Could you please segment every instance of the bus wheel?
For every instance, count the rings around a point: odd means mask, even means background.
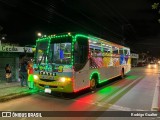
[[[124,76],[124,67],[121,72],[121,77],[123,80]]]
[[[95,78],[92,78],[90,81],[90,89],[91,91],[95,91],[96,89],[96,82]]]

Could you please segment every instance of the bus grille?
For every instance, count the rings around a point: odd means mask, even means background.
[[[42,81],[47,82],[52,82],[56,80],[43,79],[39,79]]]

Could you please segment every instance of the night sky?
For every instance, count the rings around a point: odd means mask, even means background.
[[[152,55],[160,56],[160,23],[158,23],[158,19],[160,16],[156,10],[152,10],[151,5],[157,0],[0,0],[0,26],[4,27],[1,32],[7,34],[7,41],[14,43],[18,43],[23,46],[24,45],[34,45],[37,37],[35,33],[40,32],[44,34],[53,34],[67,32],[79,32],[83,33],[90,34],[121,44],[123,44],[130,47],[133,52],[148,52]]]

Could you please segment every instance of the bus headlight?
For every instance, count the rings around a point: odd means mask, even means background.
[[[64,77],[60,77],[58,81],[61,82],[65,82],[66,80],[66,78]]]
[[[154,67],[155,68],[158,66],[155,64]]]
[[[39,79],[38,75],[34,75],[33,78],[34,76],[34,80],[38,80]]]
[[[57,80],[60,82],[70,82],[71,80],[71,78],[63,77],[61,77]]]
[[[151,68],[151,65],[149,63],[148,68]]]

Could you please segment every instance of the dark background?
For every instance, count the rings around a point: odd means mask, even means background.
[[[36,33],[40,32],[44,34],[54,34],[66,32],[78,32],[95,35],[108,40],[114,42],[131,47],[131,50],[138,53],[145,52],[155,56],[160,56],[160,23],[157,22],[160,17],[157,10],[153,10],[151,6],[157,0],[0,0],[0,24],[3,28],[0,34],[7,33],[6,41],[13,43],[18,43],[21,45],[35,44],[37,38]]]

